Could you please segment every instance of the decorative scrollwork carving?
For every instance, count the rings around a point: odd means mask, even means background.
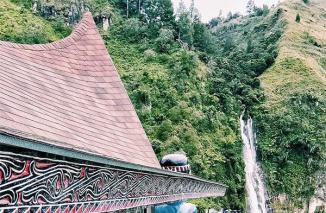
[[[49,207],[82,208],[86,208],[90,205],[98,211],[116,210],[126,208],[166,202],[188,198],[196,198],[210,196],[220,196],[224,195],[225,187],[220,185],[199,180],[195,178],[160,174],[145,172],[131,171],[114,168],[81,164],[70,162],[51,159],[45,159],[5,152],[0,152],[0,211],[4,209],[31,208]]]

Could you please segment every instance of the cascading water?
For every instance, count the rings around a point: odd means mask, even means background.
[[[246,189],[247,195],[247,204],[249,213],[267,213],[272,212],[267,206],[268,197],[266,188],[261,167],[256,157],[256,137],[253,128],[253,122],[251,118],[245,121],[243,120],[243,116],[240,117],[241,130],[241,134],[244,145],[243,146],[243,151],[245,166]]]

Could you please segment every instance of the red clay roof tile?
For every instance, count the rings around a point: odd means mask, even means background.
[[[48,44],[26,45],[0,41],[0,131],[75,150],[89,152],[97,155],[152,167],[160,167],[156,157],[123,85],[103,42],[90,13],[86,13],[81,22],[70,36],[60,41]]]

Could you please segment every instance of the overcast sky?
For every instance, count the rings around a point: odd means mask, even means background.
[[[233,14],[235,12],[239,12],[245,15],[246,7],[248,0],[195,0],[195,6],[199,11],[201,15],[203,23],[204,22],[208,22],[210,19],[218,16],[220,10],[224,11],[223,12],[223,15],[226,15],[230,10]],[[258,6],[262,6],[264,4],[270,6],[274,4],[277,4],[278,0],[255,0],[255,4]],[[179,2],[182,0],[172,0],[172,1],[176,10],[177,6],[178,8]],[[192,0],[183,0],[188,7],[191,1]]]

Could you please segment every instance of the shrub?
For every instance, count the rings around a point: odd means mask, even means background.
[[[296,17],[295,21],[298,23],[300,22],[301,18],[299,14],[297,14]]]
[[[125,38],[127,38],[133,41],[137,41],[142,38],[145,34],[146,30],[146,26],[143,25],[138,19],[134,18],[130,18],[125,21],[122,26],[123,36]]]
[[[309,0],[303,0],[304,3],[307,4],[309,3]]]
[[[322,68],[326,70],[326,58],[321,58],[320,60],[319,58],[319,63]]]
[[[164,29],[160,29],[159,35],[157,39],[155,40],[156,44],[157,47],[160,52],[168,52],[172,45],[174,41],[174,37],[173,32],[171,29],[166,29],[162,28]]]
[[[148,61],[153,60],[157,55],[157,54],[154,50],[150,49],[149,49],[145,51],[144,54],[145,60]]]
[[[305,43],[315,45],[313,46],[321,47],[321,46],[316,40],[316,38],[311,35],[307,32],[304,32],[303,38],[305,39]]]

